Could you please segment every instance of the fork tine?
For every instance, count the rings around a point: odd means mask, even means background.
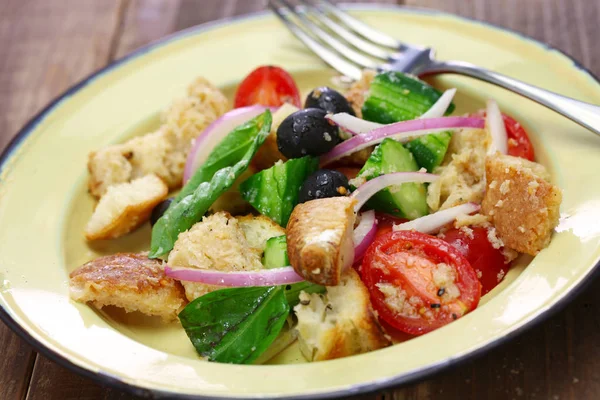
[[[359,20],[342,11],[328,0],[319,0],[317,7],[326,10],[355,31],[367,39],[382,46],[398,50],[404,50],[406,46],[392,37],[373,28]]]
[[[362,70],[354,64],[346,60],[317,41],[307,34],[297,25],[284,14],[274,0],[269,0],[268,6],[279,18],[293,34],[322,59],[332,67],[344,75],[348,76],[356,80],[360,79],[362,75]]]
[[[306,0],[298,0],[312,12],[310,15],[317,19],[328,28],[344,39],[358,49],[374,57],[384,60],[389,60],[392,56],[390,53],[374,45],[358,36],[349,30],[345,28],[327,16],[323,11]]]
[[[300,11],[293,6],[288,0],[278,0],[283,4],[303,23],[307,30],[315,35],[330,47],[351,61],[365,68],[376,69],[378,64],[364,55],[354,50],[337,39],[306,17],[303,11]]]

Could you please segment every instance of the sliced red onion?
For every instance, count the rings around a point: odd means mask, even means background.
[[[440,117],[442,118],[420,119],[400,122],[383,126],[363,134],[355,136],[334,147],[331,151],[321,156],[321,165],[326,165],[343,157],[375,144],[382,142],[385,138],[389,137],[399,141],[406,141],[414,137],[455,129],[468,128],[484,128],[485,124],[484,120],[480,118],[456,117]]]
[[[370,180],[358,187],[351,195],[357,202],[354,209],[356,214],[360,209],[371,197],[384,188],[405,183],[417,182],[421,183],[428,182],[433,182],[439,178],[439,176],[432,174],[420,172],[399,172],[395,173],[386,174]]]
[[[442,95],[431,108],[419,117],[419,119],[436,118],[443,117],[451,103],[455,95],[457,90],[453,87],[452,89],[446,90]]]
[[[366,133],[373,130],[385,125],[373,122],[358,118],[347,113],[338,113],[336,114],[328,114],[325,118],[331,121],[337,125],[345,131],[355,135]]]
[[[489,131],[492,139],[492,143],[487,153],[492,154],[498,151],[506,155],[508,148],[508,139],[506,130],[502,115],[496,101],[492,100],[487,100],[486,117],[486,127]]]
[[[436,232],[444,226],[454,221],[458,216],[471,214],[480,211],[480,205],[473,203],[466,203],[464,204],[436,212],[432,214],[421,217],[414,220],[393,226],[393,231],[408,230],[413,230],[428,234]]]
[[[354,249],[355,251],[354,262],[358,261],[362,259],[367,249],[374,239],[377,229],[377,221],[375,217],[375,213],[372,209],[364,212],[360,216],[360,221],[358,225],[354,230],[353,235]]]
[[[167,276],[179,280],[229,287],[260,286],[269,286],[282,285],[304,281],[302,277],[297,274],[291,266],[280,268],[251,271],[227,272],[189,268],[173,269],[169,266],[165,266],[165,272]]]
[[[235,109],[228,112],[216,120],[205,129],[202,132],[195,140],[194,145],[189,154],[187,160],[184,170],[183,183],[185,184],[192,176],[197,169],[204,163],[215,146],[226,136],[238,126],[246,122],[262,113],[268,108],[273,111],[276,109],[257,105]]]

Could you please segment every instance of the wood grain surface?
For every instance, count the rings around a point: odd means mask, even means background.
[[[139,47],[173,32],[204,22],[265,9],[262,0],[0,0],[0,148],[4,147],[23,125],[52,99],[82,78]],[[567,307],[549,319],[494,350],[423,382],[387,392],[361,397],[367,399],[600,399],[600,281],[596,280]],[[489,22],[521,32],[559,48],[574,57],[600,76],[600,0],[406,0],[385,2],[437,9]],[[38,354],[0,322],[0,399],[132,399],[129,394],[101,386],[61,367]]]

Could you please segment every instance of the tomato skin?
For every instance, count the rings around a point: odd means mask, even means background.
[[[487,237],[487,229],[480,227],[471,227],[472,232],[471,236],[461,229],[452,228],[444,233],[443,240],[447,242],[457,249],[469,262],[475,271],[482,286],[482,295],[487,293],[500,283],[510,267],[510,264],[505,263],[505,258],[501,250],[494,248]]]
[[[524,128],[515,119],[503,113],[502,116],[507,134],[508,140],[508,149],[507,153],[512,156],[524,158],[534,162],[535,156],[533,146]],[[475,117],[485,118],[487,113],[483,110],[471,115]]]
[[[376,236],[380,236],[386,233],[392,232],[394,226],[408,221],[408,219],[401,218],[384,213],[380,212],[376,212],[376,218],[378,222]]]
[[[235,97],[234,104],[234,108],[257,105],[277,107],[282,105],[287,102],[301,109],[301,102],[299,90],[294,80],[290,74],[282,68],[274,66],[261,66],[250,73],[242,82],[238,87]]]
[[[440,239],[429,235],[413,231],[397,231],[379,235],[366,252],[360,271],[362,278],[370,293],[372,303],[380,318],[393,327],[403,332],[415,335],[424,334],[449,323],[477,307],[481,294],[481,286],[473,269],[465,258],[457,250]],[[378,284],[390,284],[396,288],[401,288],[405,293],[405,299],[417,299],[415,309],[419,315],[402,315],[390,308]],[[440,263],[444,263],[454,271],[455,277],[454,284],[460,293],[457,298],[444,300],[444,292],[440,295],[441,288],[436,288],[433,279],[433,268],[438,268]]]
[[[509,141],[508,146],[508,154],[514,156],[524,158],[534,162],[535,156],[533,147],[527,134],[523,127],[515,120],[511,117],[505,114],[502,114]]]

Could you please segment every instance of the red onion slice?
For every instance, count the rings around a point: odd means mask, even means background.
[[[216,120],[211,124],[195,139],[195,143],[188,156],[184,170],[183,183],[185,184],[192,176],[197,169],[204,163],[215,146],[226,136],[238,126],[261,114],[268,108],[272,110],[276,109],[257,105],[235,109],[228,112]]]
[[[486,117],[486,127],[490,133],[492,139],[492,143],[487,153],[492,154],[498,151],[506,155],[508,148],[508,138],[502,115],[496,101],[492,100],[487,100]]]
[[[281,268],[250,271],[226,272],[189,268],[173,269],[169,266],[165,266],[165,272],[167,276],[179,280],[229,287],[262,286],[269,286],[282,285],[304,281],[302,277],[297,274],[291,266]]]
[[[384,126],[385,125],[373,122],[358,118],[347,113],[339,113],[335,114],[328,114],[325,118],[334,123],[345,131],[350,133],[353,135],[357,135],[365,133]]]
[[[457,89],[453,88],[445,91],[442,95],[431,108],[419,117],[419,119],[436,118],[443,117],[451,103],[456,93]]]
[[[399,172],[395,173],[386,174],[370,180],[358,187],[351,195],[357,202],[354,209],[356,214],[364,204],[374,195],[381,190],[389,186],[398,185],[404,183],[417,182],[422,183],[429,182],[433,182],[439,178],[439,176],[432,174],[420,172]]]
[[[381,142],[388,137],[393,138],[399,141],[406,141],[414,137],[455,129],[468,128],[484,128],[485,124],[484,120],[480,118],[458,117],[443,117],[439,118],[421,119],[400,122],[383,126],[363,134],[355,136],[334,147],[331,151],[321,156],[321,165],[326,165],[341,158],[370,146]]]
[[[413,230],[428,234],[436,232],[444,226],[454,221],[458,216],[471,214],[480,211],[480,205],[473,203],[466,203],[461,205],[453,207],[428,215],[418,218],[414,220],[393,226],[393,231],[408,230]]]
[[[377,229],[377,221],[375,217],[375,213],[372,209],[364,212],[360,216],[360,221],[358,225],[354,230],[353,235],[354,249],[355,251],[354,262],[359,261],[362,259],[367,249],[374,239]]]

